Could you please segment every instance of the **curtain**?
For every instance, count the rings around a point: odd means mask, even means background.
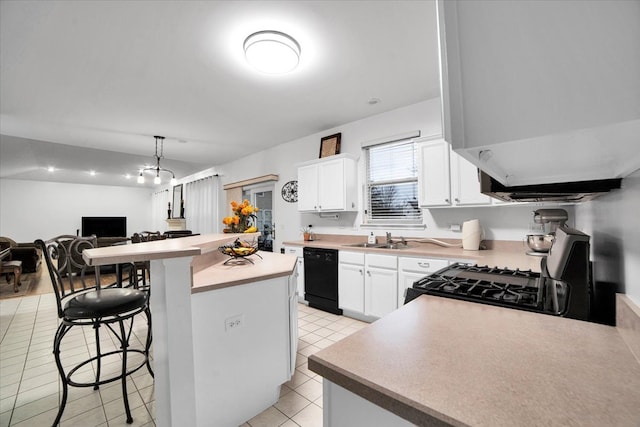
[[[219,223],[218,205],[217,177],[210,176],[205,178],[190,182],[185,185],[185,192],[184,199],[186,224],[188,229],[195,233],[204,234],[217,232]]]
[[[152,211],[151,220],[152,218],[151,228],[147,230],[138,230],[141,231],[163,231],[167,229],[167,223],[166,223],[169,198],[169,189],[155,192],[152,195]]]

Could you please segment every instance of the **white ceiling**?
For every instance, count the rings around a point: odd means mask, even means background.
[[[6,178],[87,182],[87,169],[99,171],[92,183],[127,185],[122,176],[152,162],[155,135],[166,136],[164,167],[175,168],[179,177],[270,147],[372,115],[439,96],[437,40],[435,1],[422,1],[52,1],[1,1],[0,6],[0,177]],[[297,39],[302,49],[300,66],[289,74],[277,76],[259,74],[245,63],[241,44],[250,33],[266,29],[282,30]],[[56,166],[61,172],[47,173],[47,165]],[[367,101],[375,97],[382,101],[372,106]]]

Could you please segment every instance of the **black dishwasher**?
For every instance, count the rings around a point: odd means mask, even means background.
[[[303,249],[305,280],[305,298],[311,307],[336,314],[342,314],[342,310],[338,308],[338,251],[331,249],[304,247]]]

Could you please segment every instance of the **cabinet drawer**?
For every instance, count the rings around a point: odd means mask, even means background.
[[[398,259],[398,266],[399,270],[404,271],[409,271],[430,273],[436,271],[449,265],[449,261],[442,259],[417,258],[402,257]]]
[[[376,267],[392,269],[397,269],[397,256],[384,255],[372,254],[367,254],[366,258],[368,267]]]
[[[339,262],[343,263],[347,263],[364,265],[365,253],[363,252],[355,252],[343,251],[339,251]]]

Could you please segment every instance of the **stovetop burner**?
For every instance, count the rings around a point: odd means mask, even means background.
[[[544,278],[541,278],[540,274],[529,270],[515,270],[484,266],[472,265],[461,263],[455,263],[417,281],[413,284],[414,294],[423,293],[497,305],[523,309],[533,311],[545,311],[544,302]]]

